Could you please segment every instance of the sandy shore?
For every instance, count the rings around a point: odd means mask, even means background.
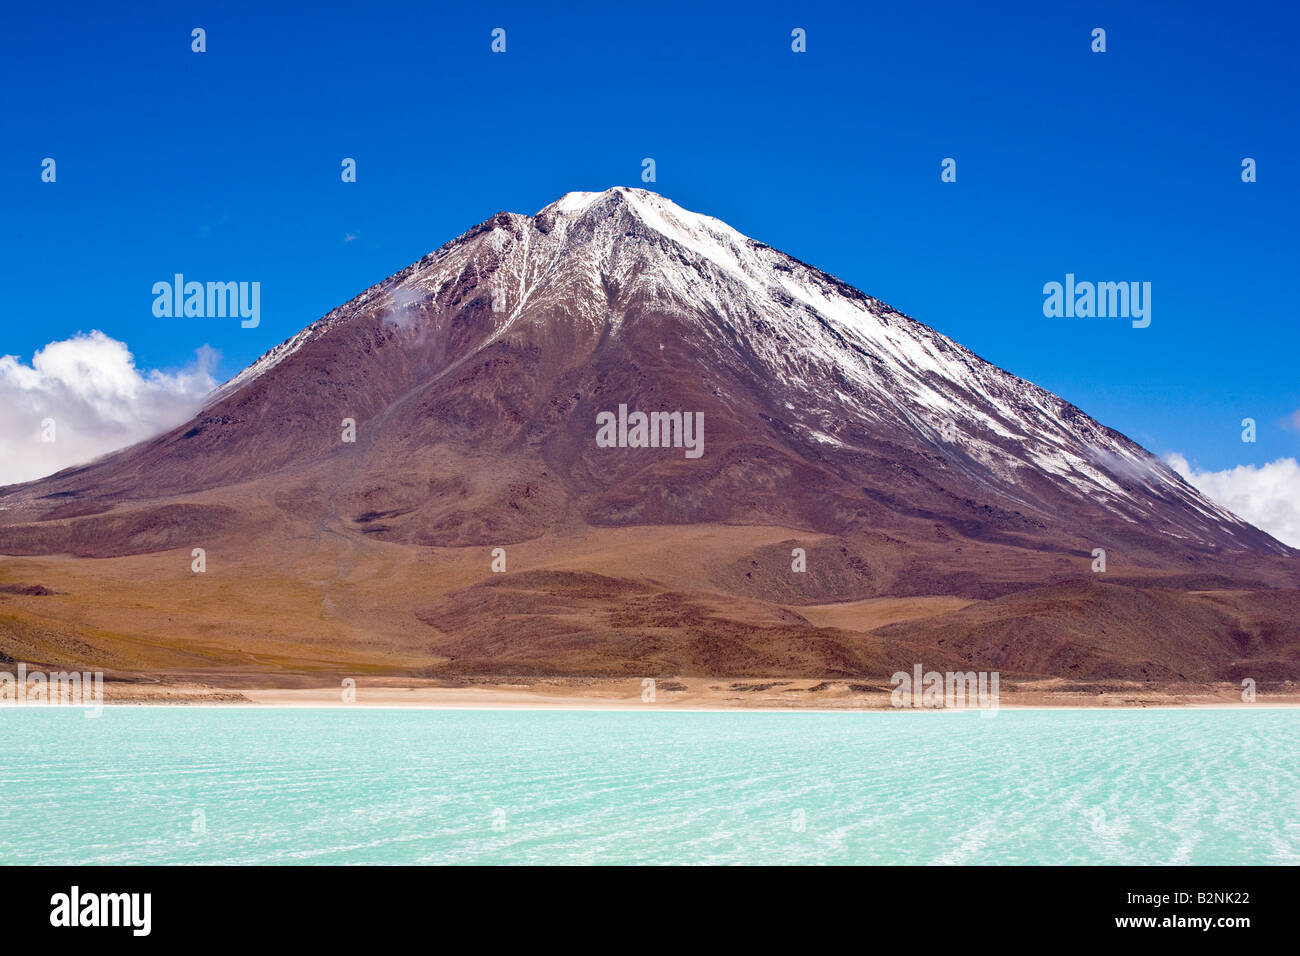
[[[565,678],[490,680],[457,683],[390,678],[362,678],[346,688],[342,682],[296,680],[293,686],[265,687],[237,679],[229,682],[188,680],[148,681],[106,681],[105,698],[107,704],[235,704],[295,707],[343,706],[523,709],[814,710],[891,710],[890,687],[851,681],[777,677],[772,679],[680,678],[655,681],[652,697],[641,680]],[[1292,685],[1260,689],[1253,704],[1242,701],[1242,689],[1234,684],[1155,686],[1124,682],[1085,685],[1059,680],[1002,684],[998,701],[999,708],[1084,707],[1259,707],[1300,705],[1300,687]]]

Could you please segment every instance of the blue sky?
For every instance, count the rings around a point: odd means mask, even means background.
[[[1180,452],[1204,469],[1264,463],[1300,452],[1300,431],[1281,426],[1300,407],[1294,294],[1300,256],[1295,6],[1181,3],[959,4],[680,3],[457,6],[367,3],[278,12],[257,4],[150,4],[11,7],[0,43],[0,200],[5,228],[0,236],[0,352],[29,363],[36,348],[95,328],[128,345],[141,368],[174,369],[192,363],[200,345],[218,349],[222,379],[347,299],[501,209],[530,214],[567,191],[642,184],[832,273],[954,338],[996,364],[1051,389],[1160,454]],[[250,330],[229,319],[155,319],[150,286],[179,272],[196,279],[261,281],[262,324]],[[1152,282],[1152,326],[1138,330],[1122,319],[1045,319],[1041,286],[1070,272],[1082,279]],[[340,182],[341,158],[357,158],[358,182]],[[1258,420],[1258,443],[1239,440],[1244,416]],[[208,52],[191,53],[191,28],[206,28]],[[492,28],[507,29],[507,53],[490,53]],[[957,159],[957,183],[940,183],[942,158]],[[1258,160],[1258,183],[1241,182],[1242,158]],[[791,53],[792,28],[807,30],[808,53]],[[656,159],[657,183],[640,182],[642,157]],[[1090,52],[1092,28],[1107,30],[1107,53]],[[42,158],[57,160],[57,183],[40,182]]]

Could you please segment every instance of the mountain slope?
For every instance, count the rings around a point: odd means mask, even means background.
[[[390,627],[363,614],[353,588],[380,561],[401,581],[448,549],[473,549],[480,573],[435,585],[438,595],[390,593],[392,641],[433,639],[414,660],[474,659],[476,672],[508,659],[545,671],[547,641],[588,647],[589,665],[603,672],[627,656],[626,637],[687,630],[690,641],[740,642],[732,657],[745,658],[745,638],[770,627],[829,636],[789,607],[905,595],[959,596],[983,602],[1022,592],[1090,577],[1093,549],[1107,550],[1109,580],[1175,590],[1185,601],[1208,589],[1295,589],[1295,553],[1203,497],[1147,451],[1045,390],[992,366],[950,339],[809,266],[647,191],[570,193],[531,217],[501,213],[321,319],[232,379],[186,426],[85,467],[0,491],[0,553],[121,558],[213,543],[231,566],[263,566],[271,552],[313,569],[286,579],[307,586],[303,605],[356,628]],[[597,416],[619,410],[703,415],[703,455],[692,459],[680,448],[600,447]],[[525,545],[548,570],[562,574],[617,573],[589,597],[512,586],[486,569],[486,548]],[[628,569],[617,552],[633,529],[653,529],[659,543]],[[669,614],[648,598],[618,610],[639,587],[698,608],[694,617]],[[730,543],[710,564],[692,559],[692,528]],[[847,670],[883,659],[883,635],[842,656]],[[542,645],[490,650],[500,636],[493,620]],[[1134,619],[1139,604],[1105,590],[1090,595]],[[949,610],[932,628],[950,642],[966,621]],[[465,607],[491,596],[498,617],[476,619]],[[1217,673],[1242,655],[1227,652],[1197,672]],[[569,649],[553,660],[570,671],[586,651]],[[791,572],[791,550],[808,551],[808,572]],[[894,624],[924,644],[929,623]],[[356,442],[341,441],[345,418],[356,422]],[[695,649],[677,662],[717,660]],[[1004,601],[986,614],[1022,614]],[[1027,652],[1016,660],[1050,662],[1052,657]],[[1197,611],[1189,621],[1227,620]]]

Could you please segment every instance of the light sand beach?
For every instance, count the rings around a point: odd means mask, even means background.
[[[293,707],[341,706],[524,709],[813,710],[891,710],[890,686],[845,680],[813,680],[805,678],[737,679],[687,677],[655,680],[653,692],[639,679],[538,678],[450,682],[377,677],[357,679],[353,684],[312,682],[272,687],[258,686],[239,680],[210,682],[194,680],[105,682],[105,702],[111,704],[234,704]],[[1300,705],[1300,689],[1291,684],[1259,691],[1254,702],[1243,701],[1241,688],[1234,684],[1145,686],[1131,681],[1082,686],[1058,679],[1002,685],[997,702],[998,708],[1089,707],[1259,707]]]

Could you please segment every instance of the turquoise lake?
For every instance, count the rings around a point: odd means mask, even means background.
[[[843,713],[455,710],[333,708],[115,707],[94,719],[67,708],[0,709],[5,744],[0,771],[0,862],[31,864],[525,864],[805,864],[1300,864],[1300,710],[1003,710],[991,719],[974,712]]]

